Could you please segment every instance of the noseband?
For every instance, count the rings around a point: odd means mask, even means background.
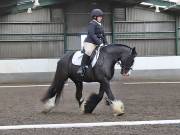
[[[133,68],[131,67],[125,66],[125,64],[122,64],[121,61],[118,61],[117,64],[119,64],[122,69],[125,70],[126,69],[133,70]]]

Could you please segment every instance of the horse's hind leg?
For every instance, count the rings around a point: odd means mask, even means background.
[[[79,108],[84,100],[82,97],[83,83],[84,82],[78,82],[74,81],[74,82],[76,86],[76,98],[79,104]]]
[[[48,100],[56,95],[56,90],[55,86],[54,81],[53,82],[49,88],[48,89],[48,90],[44,96],[41,100],[43,103],[47,102],[47,100]]]
[[[44,111],[42,112],[46,113],[52,110],[58,102],[60,98],[63,88],[65,83],[68,78],[68,76],[66,72],[63,72],[62,68],[62,64],[61,62],[62,61],[58,62],[57,71],[56,69],[55,77],[52,84],[49,88],[47,92],[44,97],[43,97],[41,101],[44,103]]]
[[[58,104],[63,88],[66,81],[59,81],[61,82],[57,82],[56,85],[57,86],[51,85],[48,90],[48,91],[45,96],[42,100],[42,101],[44,104],[44,108],[43,112],[46,113],[47,113],[52,110],[55,106],[56,105]]]
[[[56,89],[54,85],[52,84],[49,88],[47,92],[43,98],[41,100],[44,104],[44,108],[42,112],[45,113],[47,113],[52,110],[55,106]]]
[[[57,88],[56,86],[57,89],[55,101],[56,106],[59,102],[60,97],[64,87],[64,85],[66,82],[67,78],[64,80],[60,80],[62,81],[57,82]]]
[[[83,107],[83,110],[81,110],[85,113],[92,113],[95,108],[97,105],[102,99],[104,94],[104,90],[101,84],[100,86],[99,93],[97,94],[95,93],[91,94],[88,100],[83,102],[81,106],[82,109]]]

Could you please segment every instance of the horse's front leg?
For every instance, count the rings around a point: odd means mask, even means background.
[[[124,105],[121,100],[116,100],[111,90],[109,81],[104,81],[106,82],[102,82],[102,86],[104,90],[105,91],[108,98],[106,98],[106,102],[108,102],[108,103],[111,107],[115,116],[121,115],[124,114]]]
[[[100,101],[102,100],[104,93],[104,88],[101,84],[100,86],[99,93],[97,94],[95,93],[91,94],[89,98],[87,99],[89,100],[84,101],[82,105],[81,106],[81,111],[85,113],[92,113],[95,108]]]
[[[102,83],[101,81],[101,86],[102,88],[105,92],[107,96],[110,101],[114,101],[115,99],[115,98],[111,90],[109,81],[103,81]]]

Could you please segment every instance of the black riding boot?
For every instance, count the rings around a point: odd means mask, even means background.
[[[90,56],[89,56],[86,54],[84,54],[82,59],[81,66],[78,70],[77,73],[80,74],[81,74],[82,78],[85,74],[86,70],[88,67]]]

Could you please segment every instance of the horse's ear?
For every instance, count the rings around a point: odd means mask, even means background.
[[[134,46],[132,49],[132,56],[133,54],[136,58],[137,54],[136,49]]]

